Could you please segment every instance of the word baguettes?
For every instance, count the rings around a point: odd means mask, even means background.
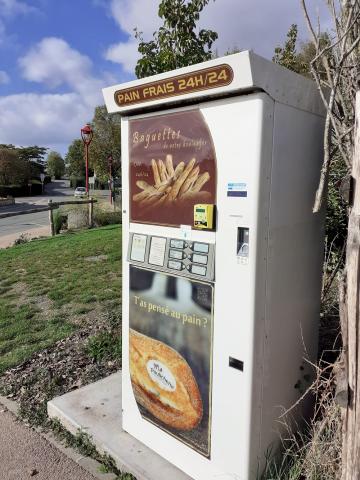
[[[115,101],[118,106],[122,107],[144,102],[151,101],[198,91],[210,89],[228,85],[232,82],[234,74],[232,69],[228,64],[223,64],[215,67],[200,70],[186,74],[181,75],[131,88],[117,90],[114,95]]]

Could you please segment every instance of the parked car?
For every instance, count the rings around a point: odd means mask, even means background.
[[[79,197],[82,198],[87,196],[86,188],[84,187],[77,187],[75,190],[74,195],[75,197]]]

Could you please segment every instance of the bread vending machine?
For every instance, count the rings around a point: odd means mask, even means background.
[[[123,301],[123,429],[196,480],[255,480],[270,450],[274,450],[279,442],[280,415],[297,401],[310,381],[309,360],[316,358],[323,241],[323,213],[312,214],[312,207],[320,173],[324,116],[317,90],[312,82],[249,52],[241,53],[104,89],[107,111],[122,115]]]

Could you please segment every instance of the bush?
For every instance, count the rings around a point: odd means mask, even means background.
[[[30,196],[30,188],[26,185],[0,185],[0,197],[4,197],[11,196],[15,198],[22,196]],[[42,195],[42,187],[41,183],[33,183],[31,187],[31,195]]]
[[[94,213],[94,225],[100,227],[98,226],[103,226],[122,223],[121,222],[121,212],[117,211],[113,212],[97,210],[95,210]]]
[[[265,471],[257,480],[333,480],[340,479],[341,473],[342,427],[342,419],[341,408],[335,403],[334,394],[335,376],[336,368],[331,370],[332,365],[324,363],[317,367],[317,377],[307,393],[316,399],[316,407],[313,416],[302,431],[294,431],[291,415],[284,415],[281,420],[285,431],[283,435],[282,450],[282,456],[268,454]]]
[[[329,173],[328,195],[326,221],[326,236],[329,244],[332,244],[333,250],[337,254],[341,251],[347,236],[348,210],[348,206],[341,196],[340,190],[341,182],[348,172],[347,167],[343,165],[340,157],[333,160],[330,175]]]
[[[70,187],[76,189],[74,188],[81,187],[85,187],[86,179],[83,177],[79,177],[71,176],[70,179]]]
[[[20,245],[26,243],[28,243],[30,241],[30,237],[27,234],[23,233],[14,241],[13,246]]]
[[[61,230],[66,228],[67,224],[67,215],[64,213],[59,209],[58,209],[54,211],[53,217],[55,234],[59,234]]]

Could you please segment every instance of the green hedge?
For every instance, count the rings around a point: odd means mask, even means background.
[[[6,197],[8,196],[17,197],[37,195],[42,195],[42,187],[41,183],[39,184],[36,183],[31,185],[31,194],[30,189],[26,184],[26,186],[14,185],[0,185],[0,197]]]
[[[76,177],[72,176],[71,178],[70,176],[70,187],[73,188],[81,187],[85,187],[86,181],[85,177]]]
[[[120,211],[110,212],[106,211],[96,210],[94,212],[94,222],[95,226],[99,226],[97,227],[115,224],[120,224],[121,222],[121,213]]]

